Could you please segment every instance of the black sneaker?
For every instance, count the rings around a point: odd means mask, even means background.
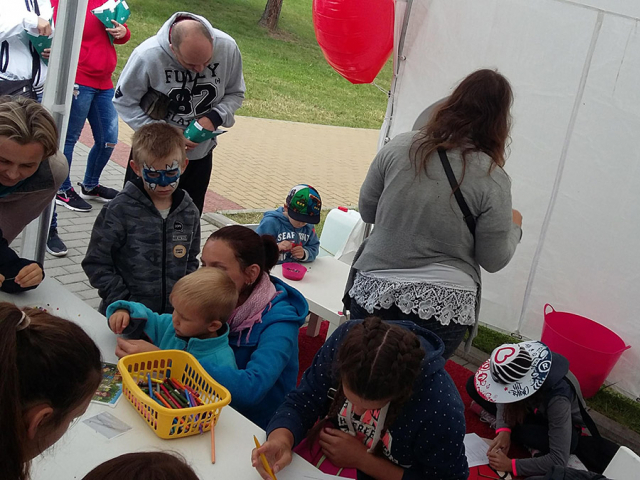
[[[58,235],[57,229],[50,229],[46,247],[47,252],[56,257],[61,257],[67,255],[68,251],[66,246],[63,242]]]
[[[83,212],[87,212],[91,210],[92,206],[84,200],[77,194],[73,188],[71,188],[64,192],[58,192],[56,195],[56,204],[63,206],[71,210],[76,211]]]
[[[78,183],[78,186],[80,186],[80,194],[79,194],[82,198],[87,200],[92,199],[100,200],[104,202],[108,202],[113,199],[119,192],[115,189],[99,185],[89,190],[85,189],[84,185],[82,183]]]

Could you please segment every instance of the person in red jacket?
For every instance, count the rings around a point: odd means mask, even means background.
[[[113,199],[118,191],[99,185],[99,178],[113,151],[118,139],[118,115],[112,103],[114,94],[112,75],[117,64],[117,57],[114,44],[125,44],[130,38],[130,32],[126,25],[112,21],[114,28],[105,28],[102,22],[90,11],[104,4],[104,0],[88,0],[87,10],[69,120],[64,152],[70,167],[72,162],[73,151],[88,118],[94,138],[94,144],[89,154],[83,182],[78,184],[80,188],[80,196],[73,188],[69,178],[64,182],[56,196],[56,204],[64,206],[72,210],[84,212],[91,210],[92,206],[83,199],[92,199],[107,201]],[[66,248],[51,249],[48,241],[47,249],[52,255],[61,256],[66,254]],[[57,14],[59,0],[52,0],[55,18]],[[51,229],[55,230],[57,226],[57,216],[54,212]]]

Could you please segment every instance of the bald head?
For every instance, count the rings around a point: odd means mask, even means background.
[[[211,34],[205,25],[197,20],[189,19],[185,19],[173,24],[170,37],[171,49],[182,66],[189,70],[198,72],[202,72],[210,62],[213,55],[213,40]]]
[[[197,20],[189,19],[185,19],[173,24],[171,31],[171,37],[170,39],[171,43],[175,49],[180,49],[181,45],[185,39],[191,36],[202,37],[212,44],[212,37],[209,31],[205,25]]]

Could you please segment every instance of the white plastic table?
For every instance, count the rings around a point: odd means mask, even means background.
[[[330,321],[328,336],[342,323],[348,319],[343,310],[342,300],[350,269],[349,265],[330,256],[322,256],[316,258],[313,262],[303,264],[308,270],[302,280],[298,281],[288,280],[282,276],[282,265],[277,265],[272,269],[271,274],[280,279],[299,291],[307,300],[311,314],[309,326],[306,333],[310,336],[318,336],[321,318]]]
[[[228,406],[222,410],[216,429],[216,463],[212,465],[210,461],[210,437],[208,433],[175,440],[163,440],[157,437],[123,396],[115,408],[92,404],[82,418],[71,427],[59,442],[33,462],[32,480],[78,480],[100,463],[124,453],[141,451],[160,450],[177,452],[183,456],[203,480],[214,478],[259,479],[257,472],[252,468],[250,458],[254,447],[253,434],[262,442],[266,439],[264,431]],[[101,349],[104,361],[116,363],[115,351],[116,337],[108,329],[105,318],[54,280],[47,279],[35,290],[19,294],[10,295],[0,292],[0,301],[8,301],[20,306],[38,306],[46,308],[49,312],[72,320],[81,325]],[[133,428],[127,432],[110,440],[99,434],[81,421],[104,411],[109,412]],[[295,454],[292,464],[277,475],[279,480],[307,479],[312,480],[326,478],[318,470]]]

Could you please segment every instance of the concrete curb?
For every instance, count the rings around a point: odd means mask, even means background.
[[[222,228],[226,226],[232,225],[236,225],[239,223],[234,221],[219,213],[211,212],[213,213],[207,213],[203,214],[202,218],[211,224],[219,228]]]
[[[620,445],[626,446],[640,456],[640,434],[612,420],[596,411],[591,408],[587,407],[587,410],[595,422],[598,429],[602,436],[611,440]],[[455,355],[476,366],[480,366],[491,356],[475,347],[471,347],[470,353],[465,353],[463,345],[455,351]]]

